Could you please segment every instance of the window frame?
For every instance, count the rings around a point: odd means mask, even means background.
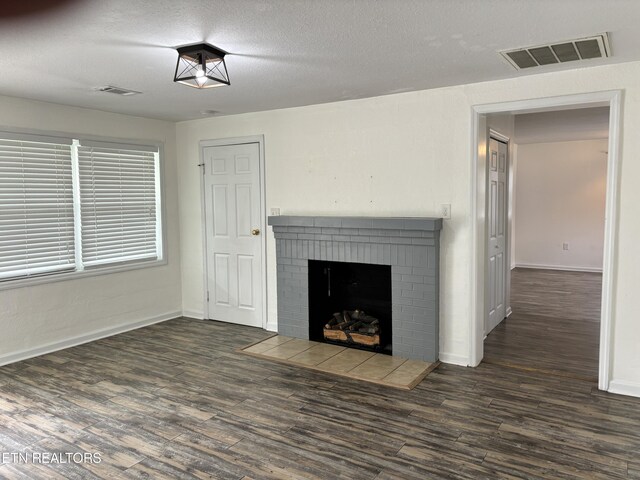
[[[159,250],[160,258],[153,260],[139,260],[116,262],[106,265],[98,265],[87,267],[82,270],[49,273],[30,277],[20,277],[0,281],[0,291],[12,289],[89,277],[111,274],[161,266],[168,264],[165,178],[165,157],[164,143],[157,140],[152,140],[111,137],[55,131],[29,129],[0,126],[0,138],[4,134],[20,134],[50,137],[54,138],[91,141],[119,145],[125,144],[139,146],[151,146],[158,149],[158,166],[156,184],[159,188],[159,194],[157,202],[160,209],[157,219],[160,223]]]

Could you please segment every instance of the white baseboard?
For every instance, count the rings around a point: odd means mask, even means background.
[[[7,354],[0,356],[0,366],[9,364],[54,352],[90,342],[147,326],[180,317],[182,312],[176,311],[149,318],[139,321],[99,330],[83,335],[57,342],[51,343],[35,348]]]
[[[505,318],[507,318],[513,313],[512,308],[510,305],[509,307],[507,307],[506,311]]]
[[[538,269],[551,270],[570,271],[581,272],[598,273],[602,273],[603,268],[583,267],[556,265],[534,264],[530,264],[516,263],[515,267],[511,268],[519,268]]]
[[[636,397],[640,397],[640,383],[630,382],[622,380],[611,380],[609,386],[608,392],[618,394]]]
[[[468,358],[464,356],[450,353],[440,352],[439,355],[439,360],[444,363],[462,366],[469,366]]]
[[[185,317],[197,319],[205,319],[205,316],[203,311],[189,310],[183,310],[182,312],[182,316]]]

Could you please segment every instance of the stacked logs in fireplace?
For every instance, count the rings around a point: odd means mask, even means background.
[[[334,313],[332,318],[324,326],[323,332],[325,340],[337,341],[372,347],[380,346],[380,327],[378,318],[370,316],[359,310],[349,311],[345,311]]]

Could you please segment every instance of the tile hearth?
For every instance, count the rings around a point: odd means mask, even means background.
[[[411,390],[440,364],[437,362],[431,363],[415,360],[410,360],[396,356],[392,356],[334,345],[283,336],[275,335],[257,343],[252,344],[239,350],[241,352],[259,358],[302,367],[331,374],[406,390]]]

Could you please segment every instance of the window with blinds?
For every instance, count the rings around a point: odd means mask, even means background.
[[[157,148],[154,152],[149,147],[115,146],[92,142],[81,142],[78,151],[81,221],[82,240],[81,244],[83,265],[87,267],[109,263],[158,258],[158,213],[156,180],[157,162]]]
[[[0,132],[0,282],[48,274],[72,272],[144,261],[160,260],[162,256],[162,230],[160,210],[159,147],[100,142],[36,135]]]
[[[71,148],[71,139],[50,138],[38,136],[5,134],[0,136],[0,280],[18,277],[24,277],[74,269],[74,211]]]

